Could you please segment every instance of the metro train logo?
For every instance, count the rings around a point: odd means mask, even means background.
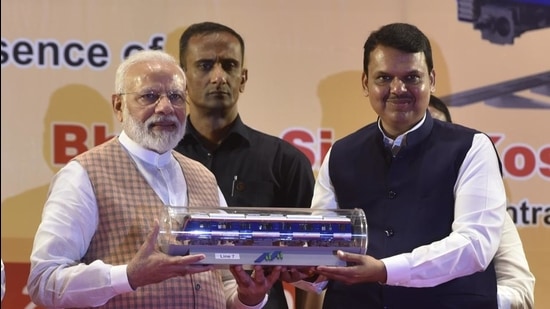
[[[264,261],[271,262],[269,261],[278,260],[283,260],[283,255],[282,251],[272,251],[270,252],[266,252],[260,255],[254,262],[256,263],[260,263]]]

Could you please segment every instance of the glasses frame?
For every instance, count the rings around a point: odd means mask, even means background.
[[[161,101],[162,97],[166,97],[173,107],[180,107],[185,106],[186,102],[186,97],[185,92],[175,91],[167,91],[163,92],[151,91],[147,91],[145,92],[130,92],[118,93],[119,96],[126,95],[137,95],[136,100],[139,103],[143,106],[153,106],[157,104]],[[170,97],[175,94],[181,96],[181,102],[174,102]],[[159,97],[155,100],[145,98],[150,95],[154,95]]]

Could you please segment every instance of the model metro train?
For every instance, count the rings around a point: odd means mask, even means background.
[[[184,217],[181,228],[177,233],[176,239],[185,245],[223,245],[246,246],[289,246],[312,247],[348,247],[353,245],[353,226],[350,218],[342,216],[299,215],[295,214],[239,214],[211,213],[209,214],[189,214]]]
[[[364,213],[361,209],[334,209],[330,210],[302,208],[216,207],[208,209],[191,208],[167,205],[159,235],[160,250],[170,255],[181,255],[204,254],[206,258],[196,263],[201,264],[209,264],[225,267],[229,265],[241,265],[245,266],[256,265],[274,266],[278,265],[295,266],[328,265],[339,266],[347,264],[336,255],[337,250],[360,254],[365,254],[367,245],[367,225]]]

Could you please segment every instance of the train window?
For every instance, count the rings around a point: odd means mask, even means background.
[[[246,222],[242,222],[241,225],[241,229],[246,230],[251,230],[251,224]]]
[[[260,223],[258,229],[259,227],[259,230],[265,231],[269,231],[273,230],[273,224],[268,222],[266,223]]]

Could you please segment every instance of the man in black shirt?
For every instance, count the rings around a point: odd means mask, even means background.
[[[187,86],[189,114],[186,126],[186,134],[174,150],[202,163],[213,172],[229,206],[264,207],[292,207],[309,208],[313,193],[314,177],[310,162],[305,155],[289,143],[277,137],[260,132],[247,126],[242,122],[238,113],[237,103],[240,93],[244,91],[248,72],[244,65],[244,42],[241,36],[228,26],[210,22],[204,22],[189,26],[180,37],[179,52],[180,64],[185,72],[188,80]],[[288,308],[282,286],[279,281],[271,290],[268,303],[264,308]]]

